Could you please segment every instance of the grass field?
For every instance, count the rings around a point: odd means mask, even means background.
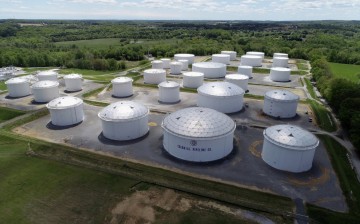
[[[351,81],[359,83],[360,81],[360,65],[343,64],[335,63],[328,63],[330,64],[330,68],[334,76],[334,77],[347,79]]]
[[[0,107],[0,123],[4,121],[9,120],[15,117],[25,114],[25,112],[21,111],[8,108],[4,107]]]
[[[313,99],[318,99],[318,98],[315,93],[314,89],[309,79],[305,78],[304,78],[306,85],[306,87],[309,93]]]
[[[312,111],[313,111],[316,118],[317,123],[321,129],[330,132],[336,131],[337,128],[335,123],[332,118],[331,114],[326,110],[324,106],[320,104],[313,100],[307,99],[309,100],[307,100],[311,107]]]
[[[5,81],[0,81],[0,90],[7,90],[7,85],[6,87]]]
[[[29,74],[29,73],[33,73],[37,71],[43,71],[57,68],[55,67],[29,67],[27,68],[23,68],[24,71]]]

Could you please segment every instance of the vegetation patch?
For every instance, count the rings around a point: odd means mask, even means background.
[[[313,99],[319,100],[318,97],[317,97],[313,87],[309,79],[305,78],[304,78],[306,85],[306,87],[309,93]]]
[[[7,90],[7,85],[6,87],[5,81],[0,81],[0,90],[5,90],[3,91]]]
[[[321,129],[326,130],[324,131],[332,132],[336,131],[337,127],[335,122],[334,121],[330,112],[322,105],[313,100],[307,99],[309,100],[307,100],[310,105],[313,112],[316,118],[317,123]]]
[[[359,83],[360,83],[360,65],[348,64],[333,63],[329,63],[330,68],[334,76],[334,77],[339,78],[347,79],[354,82]]]
[[[4,121],[9,120],[18,116],[25,114],[27,112],[17,110],[4,107],[0,107],[0,123]]]

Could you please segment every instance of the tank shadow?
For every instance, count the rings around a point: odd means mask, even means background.
[[[75,124],[63,126],[60,126],[52,124],[51,120],[50,122],[47,123],[46,127],[51,130],[63,130],[78,126],[79,125],[84,121],[79,122]]]
[[[105,137],[102,131],[98,136],[98,140],[102,143],[106,145],[121,146],[131,145],[142,141],[148,137],[149,133],[149,130],[145,135],[136,139],[120,141],[116,140],[112,140]]]

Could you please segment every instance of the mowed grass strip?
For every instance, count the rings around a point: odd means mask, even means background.
[[[24,114],[25,114],[25,112],[17,110],[4,107],[0,107],[0,123],[4,121],[9,120],[18,116],[20,116]]]
[[[308,99],[307,101],[310,105],[313,112],[316,118],[317,123],[321,129],[326,130],[324,131],[332,132],[336,131],[337,127],[329,111],[327,111],[325,107],[322,105],[313,100]]]
[[[360,83],[360,65],[345,64],[335,63],[329,63],[330,67],[331,70],[334,76],[334,77],[339,78],[347,79],[354,82]]]

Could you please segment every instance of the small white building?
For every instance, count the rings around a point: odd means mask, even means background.
[[[58,73],[56,71],[52,70],[47,70],[49,71],[41,71],[37,73],[37,77],[39,81],[45,81],[47,80],[52,81],[58,81]]]
[[[82,89],[82,84],[83,82],[82,75],[78,74],[68,74],[70,75],[65,75],[63,78],[65,83],[66,91],[73,92],[77,91],[81,91]]]
[[[278,67],[274,67],[270,69],[270,79],[275,82],[286,82],[290,81],[290,79],[291,69],[287,68]]]
[[[217,110],[217,111],[225,113],[232,113],[240,111],[243,107],[243,98],[245,91],[238,86],[232,83],[226,82],[210,82],[205,84],[204,84],[197,89],[198,93],[197,100],[197,106],[201,107],[205,107]]]
[[[264,141],[261,155],[264,162],[276,169],[291,172],[298,173],[307,171],[311,169],[315,153],[316,150],[319,144],[319,140],[311,133],[299,127],[291,125],[275,125],[277,126],[272,126],[264,130],[263,134],[264,136]]]
[[[175,53],[174,58],[176,61],[183,60],[188,60],[189,65],[190,64],[193,64],[195,60],[195,56],[194,54],[178,53],[180,54],[176,54]]]
[[[180,63],[182,63],[182,69],[181,70],[183,71],[187,71],[188,70],[188,66],[189,66],[188,60],[184,60],[183,58],[183,60],[179,60]]]
[[[101,119],[104,137],[112,140],[123,141],[136,139],[141,137],[147,134],[149,130],[148,119],[149,109],[145,106],[141,104],[131,101],[122,101],[113,103],[103,109],[99,112],[98,117]]]
[[[197,88],[203,85],[204,78],[204,74],[200,72],[185,72],[187,73],[183,73],[183,87],[190,88]]]
[[[264,52],[250,51],[245,53],[247,54],[246,55],[260,56],[262,59],[262,61],[265,57],[265,53]]]
[[[182,63],[178,61],[174,62],[171,62],[170,65],[170,73],[173,75],[177,75],[181,74],[181,72],[183,67],[183,63]]]
[[[261,67],[262,65],[262,58],[261,56],[253,55],[242,55],[241,58],[240,62],[242,66],[243,65],[255,67]]]
[[[112,85],[112,96],[117,97],[123,98],[124,97],[128,97],[133,95],[133,84],[132,86],[133,81],[134,80],[128,77],[117,77],[111,81]]]
[[[192,71],[195,72],[199,72],[203,73],[205,78],[220,78],[225,76],[226,74],[226,65],[222,63],[208,62],[201,62],[197,63],[194,63],[192,66]]]
[[[280,118],[290,118],[296,116],[297,107],[299,99],[299,96],[289,91],[285,90],[275,89],[277,90],[271,90],[265,93],[263,111],[266,114],[273,117]]]
[[[208,162],[222,159],[231,153],[233,149],[233,141],[236,124],[231,118],[224,114],[208,108],[196,107],[192,107],[177,111],[165,117],[162,123],[163,133],[164,131],[163,143],[164,149],[171,155],[179,159],[194,162]]]
[[[272,67],[282,67],[287,68],[288,66],[288,60],[290,59],[283,57],[274,57],[273,60]]]
[[[153,60],[155,61],[151,61],[152,69],[163,69],[164,68],[163,63],[163,61],[161,60]]]
[[[212,62],[218,63],[229,64],[230,64],[230,55],[228,54],[213,54],[212,57]]]
[[[236,73],[241,74],[248,76],[250,80],[251,79],[254,77],[252,77],[253,67],[251,66],[242,65],[238,66],[238,72]]]
[[[159,102],[162,103],[176,103],[180,102],[180,84],[176,82],[172,81],[166,81],[164,82],[163,82],[158,85],[159,89]]]
[[[246,93],[248,90],[248,83],[249,77],[247,75],[239,74],[229,74],[225,76],[225,81],[228,82],[232,83],[238,86],[244,90]]]
[[[167,58],[161,58],[163,59],[159,59],[163,62],[163,69],[170,69],[170,65],[171,59]]]
[[[50,101],[54,99],[59,97],[59,87],[58,89],[59,83],[56,81],[41,81],[34,83],[31,87],[32,92],[35,101],[41,103],[45,103]]]
[[[50,101],[46,106],[50,112],[51,120],[52,125],[63,126],[73,125],[82,122],[84,118],[83,107],[83,100],[79,98],[70,96],[66,96],[62,97],[59,97]]]
[[[226,54],[230,56],[230,60],[232,61],[236,60],[237,52],[233,51],[221,51],[221,54]]]
[[[22,97],[27,96],[31,94],[30,83],[27,79],[20,77],[16,77],[8,80],[4,83],[7,85],[8,92],[8,96],[13,97]]]
[[[148,69],[144,71],[144,83],[149,84],[158,84],[164,81],[166,81],[166,71],[163,69]]]

